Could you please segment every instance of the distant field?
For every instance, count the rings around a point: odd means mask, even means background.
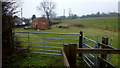
[[[22,28],[16,28],[15,31],[19,31],[32,32],[45,32],[60,33],[80,33],[78,32],[83,31],[84,33],[84,35],[97,35],[104,36],[108,36],[113,38],[112,45],[113,43],[112,47],[117,48],[120,48],[120,47],[118,47],[118,18],[116,17],[99,17],[97,18],[85,18],[77,19],[67,20],[63,20],[60,24],[54,25],[51,26],[51,29],[47,30],[41,30],[39,31],[31,29],[26,30]],[[118,55],[113,55],[111,61],[113,64],[117,66],[120,65],[119,63],[118,65]],[[56,28],[59,26],[66,26],[69,28]],[[88,36],[90,38],[94,38],[89,36]]]
[[[107,30],[117,31],[118,30],[118,18],[116,17],[81,18],[81,19],[65,20],[65,21],[63,21],[65,25],[66,24],[66,25],[81,25],[81,27],[84,27],[84,28],[98,28],[98,29],[106,29]],[[62,24],[63,24],[63,23]]]

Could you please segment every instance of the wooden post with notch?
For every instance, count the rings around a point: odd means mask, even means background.
[[[69,56],[69,48],[68,44],[64,44],[64,46],[62,50],[63,60],[64,58],[64,64],[65,68],[70,68],[70,65],[68,60]]]
[[[108,38],[103,37],[102,40],[102,44],[104,44],[108,45]],[[107,55],[108,54],[101,54],[101,58],[105,59],[106,61]],[[100,61],[100,68],[105,68],[105,64],[104,63]],[[101,45],[101,49],[106,49],[106,47],[102,46]]]
[[[70,51],[69,53],[69,45],[68,44],[64,44],[64,48],[63,49],[65,53],[69,63],[70,58],[69,60],[70,57],[69,56]]]
[[[71,68],[76,68],[76,63],[77,51],[77,44],[70,44],[69,47],[69,63]]]
[[[82,48],[83,42],[82,44],[83,38],[83,32],[81,30],[79,38],[79,48]],[[83,58],[82,57],[82,53],[79,53],[79,57]]]
[[[70,64],[70,68],[76,68],[76,63],[77,51],[77,44],[71,44],[67,45],[64,45],[64,48],[63,48],[68,60],[69,64]]]

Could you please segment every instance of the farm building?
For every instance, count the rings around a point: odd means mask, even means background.
[[[26,22],[22,19],[18,17],[14,17],[14,25],[18,27],[22,27],[26,25]]]
[[[32,27],[35,29],[49,29],[50,28],[48,19],[44,18],[46,17],[43,17],[36,19],[32,21]]]

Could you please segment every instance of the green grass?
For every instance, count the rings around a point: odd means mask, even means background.
[[[61,21],[63,22],[57,25],[53,25],[52,24],[51,29],[47,30],[41,30],[39,31],[31,29],[25,30],[22,28],[16,28],[15,31],[19,31],[30,32],[45,32],[60,33],[79,33],[81,31],[85,32],[84,33],[84,35],[89,35],[86,37],[93,39],[97,37],[92,36],[94,37],[88,36],[91,35],[97,35],[104,36],[108,36],[113,38],[112,45],[113,43],[112,47],[116,48],[120,48],[118,46],[118,18],[116,17],[100,17],[98,18],[85,18],[77,19],[67,20]],[[118,65],[118,55],[112,55],[111,59],[111,63],[112,63],[117,66],[120,65],[119,63]],[[56,27],[60,25],[64,25],[63,26],[67,25],[68,27],[68,29],[60,28],[58,28]],[[45,35],[45,36],[57,38],[61,37],[62,36],[55,35]],[[65,38],[74,38],[74,36],[63,36]],[[43,35],[37,35],[31,34],[31,36],[36,36],[38,37]],[[74,25],[81,25],[84,27],[77,27]],[[45,41],[43,40],[38,40],[32,39],[30,40],[39,41]],[[55,42],[58,40],[52,40],[52,41],[50,40],[46,40],[49,41],[53,42],[55,41]],[[28,35],[18,34],[20,36],[26,36]],[[58,45],[48,45],[51,46],[60,46]],[[68,41],[65,41],[64,40],[61,42],[68,42]],[[72,42],[72,41],[69,41],[70,42]],[[78,38],[77,36],[76,38]],[[22,38],[21,40],[23,40]],[[74,42],[75,42],[74,40],[73,43]],[[25,44],[24,42],[23,44]],[[32,45],[34,45],[33,43]],[[37,62],[36,60],[35,62]],[[54,62],[54,59],[53,60]]]
[[[63,61],[62,63],[63,60],[61,56],[45,55],[39,54],[31,54],[29,59],[29,56],[23,57],[22,58],[19,56],[14,56],[15,59],[13,59],[18,61],[14,61],[16,62],[11,66],[16,67],[17,65],[17,68],[23,68],[25,66],[34,67],[39,66],[37,67],[46,66],[51,66],[49,67],[54,66],[63,66]]]
[[[71,20],[67,20],[63,21],[67,24],[66,25],[76,24],[80,24],[87,28],[91,27],[92,28],[105,29],[110,30],[117,31],[118,27],[118,18],[116,17],[100,17],[98,18],[87,18],[77,19]]]

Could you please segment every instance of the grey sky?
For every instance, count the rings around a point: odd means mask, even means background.
[[[57,16],[61,16],[63,15],[63,11],[65,8],[65,12],[66,14],[64,15],[68,16],[69,8],[71,8],[71,13],[77,14],[79,16],[87,14],[95,13],[99,11],[100,12],[106,12],[104,13],[113,12],[118,12],[118,1],[120,0],[52,0],[56,3],[56,7],[55,11],[57,14]],[[42,16],[41,15],[41,12],[37,10],[37,6],[39,6],[39,5],[42,0],[23,0],[22,9],[23,7],[23,17],[29,18],[32,17],[33,13],[34,14],[38,17]],[[16,15],[20,16],[20,13],[19,13]]]

